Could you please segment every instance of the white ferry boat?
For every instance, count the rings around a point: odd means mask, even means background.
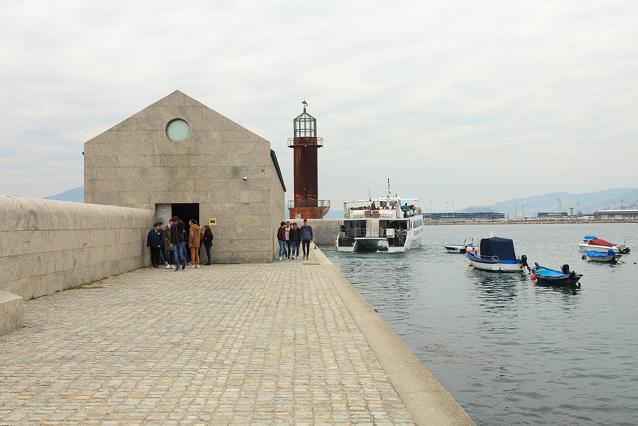
[[[418,200],[389,195],[373,199],[354,201],[344,203],[344,218],[339,221],[339,232],[336,242],[337,250],[341,252],[404,252],[420,246],[423,232],[424,222],[420,207],[417,206]]]

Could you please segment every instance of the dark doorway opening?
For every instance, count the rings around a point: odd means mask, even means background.
[[[199,224],[199,204],[195,203],[176,203],[171,205],[171,216],[174,217],[176,216],[184,223],[186,232],[186,248],[185,253],[188,261],[190,262],[190,250],[188,250],[188,243],[189,239],[190,229],[189,221],[192,219],[196,220]]]
[[[189,220],[194,219],[199,223],[199,204],[195,203],[176,203],[172,205],[172,217],[178,216],[184,223],[187,227]]]

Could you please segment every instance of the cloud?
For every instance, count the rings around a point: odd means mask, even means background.
[[[33,196],[49,195],[82,184],[82,143],[177,88],[270,140],[277,152],[292,196],[292,156],[285,144],[302,99],[307,98],[327,146],[320,152],[320,195],[338,205],[344,200],[382,192],[389,176],[398,192],[433,202],[433,208],[445,208],[445,199],[461,206],[554,191],[589,191],[617,185],[612,177],[583,172],[589,164],[599,164],[618,173],[624,186],[637,185],[638,136],[638,29],[632,18],[638,11],[638,4],[631,1],[464,1],[387,2],[371,1],[304,3],[283,1],[201,2],[178,3],[158,1],[124,2],[15,2],[4,6],[1,22],[0,84],[1,168],[0,192]]]

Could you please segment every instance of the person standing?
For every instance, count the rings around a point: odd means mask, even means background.
[[[291,225],[289,221],[287,221],[285,227],[285,231],[286,251],[286,258],[290,259],[291,255],[291,246],[290,235]]]
[[[292,227],[290,231],[289,239],[291,244],[291,259],[298,259],[299,255],[299,246],[301,241],[300,238],[300,230],[296,222],[292,222]]]
[[[204,225],[203,241],[203,245],[204,245],[207,257],[207,261],[206,265],[211,265],[212,261],[212,244],[214,237],[211,229],[209,225]]]
[[[201,245],[201,239],[202,233],[201,229],[199,225],[195,219],[191,219],[189,222],[190,227],[189,238],[189,245],[191,257],[191,268],[199,268],[199,253]]]
[[[173,219],[173,225],[171,228],[171,241],[173,245],[174,249],[175,264],[176,268],[175,271],[179,271],[181,263],[181,268],[183,271],[186,267],[185,242],[185,227],[184,222],[179,219],[176,215]]]
[[[309,258],[309,251],[310,243],[313,239],[313,231],[311,226],[307,224],[307,219],[303,220],[304,225],[300,229],[300,237],[302,245],[303,259],[306,260]]]
[[[277,237],[279,245],[279,260],[281,261],[285,255],[286,253],[285,226],[285,222],[281,222],[280,226],[278,229],[277,233]]]
[[[166,253],[166,258],[167,262],[166,269],[170,269],[171,267],[175,268],[174,253],[174,249],[173,245],[171,241],[171,228],[173,225],[173,220],[169,218],[169,222],[164,232],[164,245]]]
[[[159,227],[160,227],[159,223],[154,223],[153,228],[148,232],[147,237],[147,247],[149,247],[151,252],[151,262],[153,268],[158,268],[161,261],[160,256],[161,250],[162,236]]]

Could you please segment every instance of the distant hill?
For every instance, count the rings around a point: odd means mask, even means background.
[[[45,197],[45,199],[56,200],[61,201],[84,202],[84,192],[83,187],[78,187],[63,192],[58,194]]]
[[[524,211],[525,216],[535,216],[539,212],[556,212],[560,206],[560,211],[568,211],[572,207],[575,213],[581,212],[587,214],[599,209],[626,207],[638,207],[638,188],[617,188],[587,193],[576,193],[558,192],[524,198],[513,199],[489,205],[472,206],[459,211],[462,212],[491,211],[504,213],[512,218],[516,212],[517,217],[522,217]]]

